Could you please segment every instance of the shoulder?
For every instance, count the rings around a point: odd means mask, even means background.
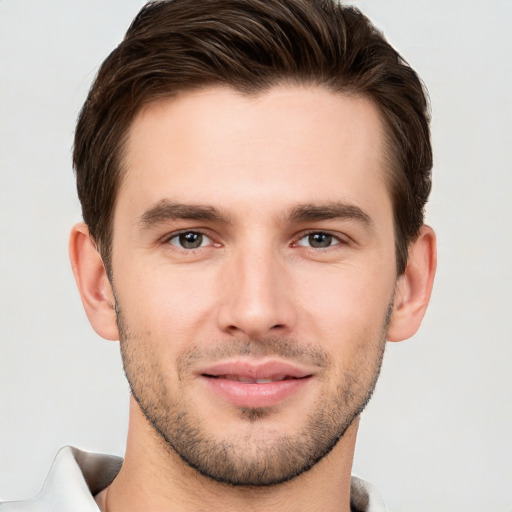
[[[379,492],[375,486],[368,482],[354,475],[351,478],[351,507],[354,512],[388,512],[388,511]]]
[[[21,501],[0,502],[0,512],[64,512],[97,512],[98,510],[93,496],[110,484],[120,470],[122,463],[122,459],[114,456],[87,452],[69,446],[61,449],[56,456],[49,473],[40,492],[34,499]]]

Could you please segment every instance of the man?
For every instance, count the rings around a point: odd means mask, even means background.
[[[386,341],[405,340],[418,330],[429,299],[435,268],[435,236],[423,222],[423,211],[430,189],[431,152],[426,99],[418,77],[358,10],[319,0],[172,0],[148,4],[134,20],[124,40],[103,63],[81,113],[76,130],[74,160],[84,222],[72,228],[70,258],[86,313],[95,331],[106,339],[119,339],[125,370],[132,393],[125,461],[68,449],[61,451],[37,501],[0,505],[3,510],[199,511],[206,510],[380,511],[386,508],[372,486],[350,475],[359,417],[375,387]]]

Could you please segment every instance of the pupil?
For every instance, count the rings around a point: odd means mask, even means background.
[[[191,248],[191,249],[200,247],[202,243],[202,234],[191,232],[187,232],[189,233],[184,233],[179,236],[180,244],[185,248]]]
[[[331,245],[332,241],[332,235],[327,234],[323,233],[317,233],[309,235],[309,242],[312,247],[319,248],[323,248],[328,247]]]

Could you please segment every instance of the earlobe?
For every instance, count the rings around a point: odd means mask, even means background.
[[[399,277],[394,300],[392,316],[388,330],[387,339],[391,341],[402,341],[414,335],[418,329],[424,316],[431,294],[436,267],[436,239],[434,231],[429,226],[423,225],[418,238],[410,245],[407,266],[404,274]]]
[[[73,227],[70,235],[69,248],[69,253],[73,272],[87,316],[94,330],[102,337],[109,340],[117,340],[119,336],[116,321],[116,317],[114,305],[115,301],[111,286],[101,257],[85,223],[79,223]]]

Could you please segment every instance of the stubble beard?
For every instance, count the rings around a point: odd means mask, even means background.
[[[353,422],[361,413],[371,398],[380,372],[392,306],[391,302],[384,319],[379,339],[364,343],[365,348],[345,371],[331,396],[323,396],[306,420],[303,428],[292,435],[273,431],[265,425],[265,418],[272,413],[265,409],[240,409],[240,418],[250,423],[252,427],[239,439],[220,439],[216,432],[208,432],[181,390],[169,390],[158,362],[142,337],[131,331],[118,306],[116,310],[124,370],[133,396],[147,420],[163,442],[165,448],[174,452],[188,465],[212,480],[235,486],[258,487],[277,485],[290,480],[309,470],[332,451]],[[333,365],[328,354],[318,348],[302,346],[292,339],[271,338],[265,340],[240,342],[235,340],[221,344],[216,354],[220,358],[229,355],[247,355],[256,357],[266,355],[318,362],[325,366],[325,376]],[[178,376],[181,384],[190,363],[205,356],[198,348],[192,348],[180,355],[178,362]],[[215,355],[209,350],[208,357]]]

